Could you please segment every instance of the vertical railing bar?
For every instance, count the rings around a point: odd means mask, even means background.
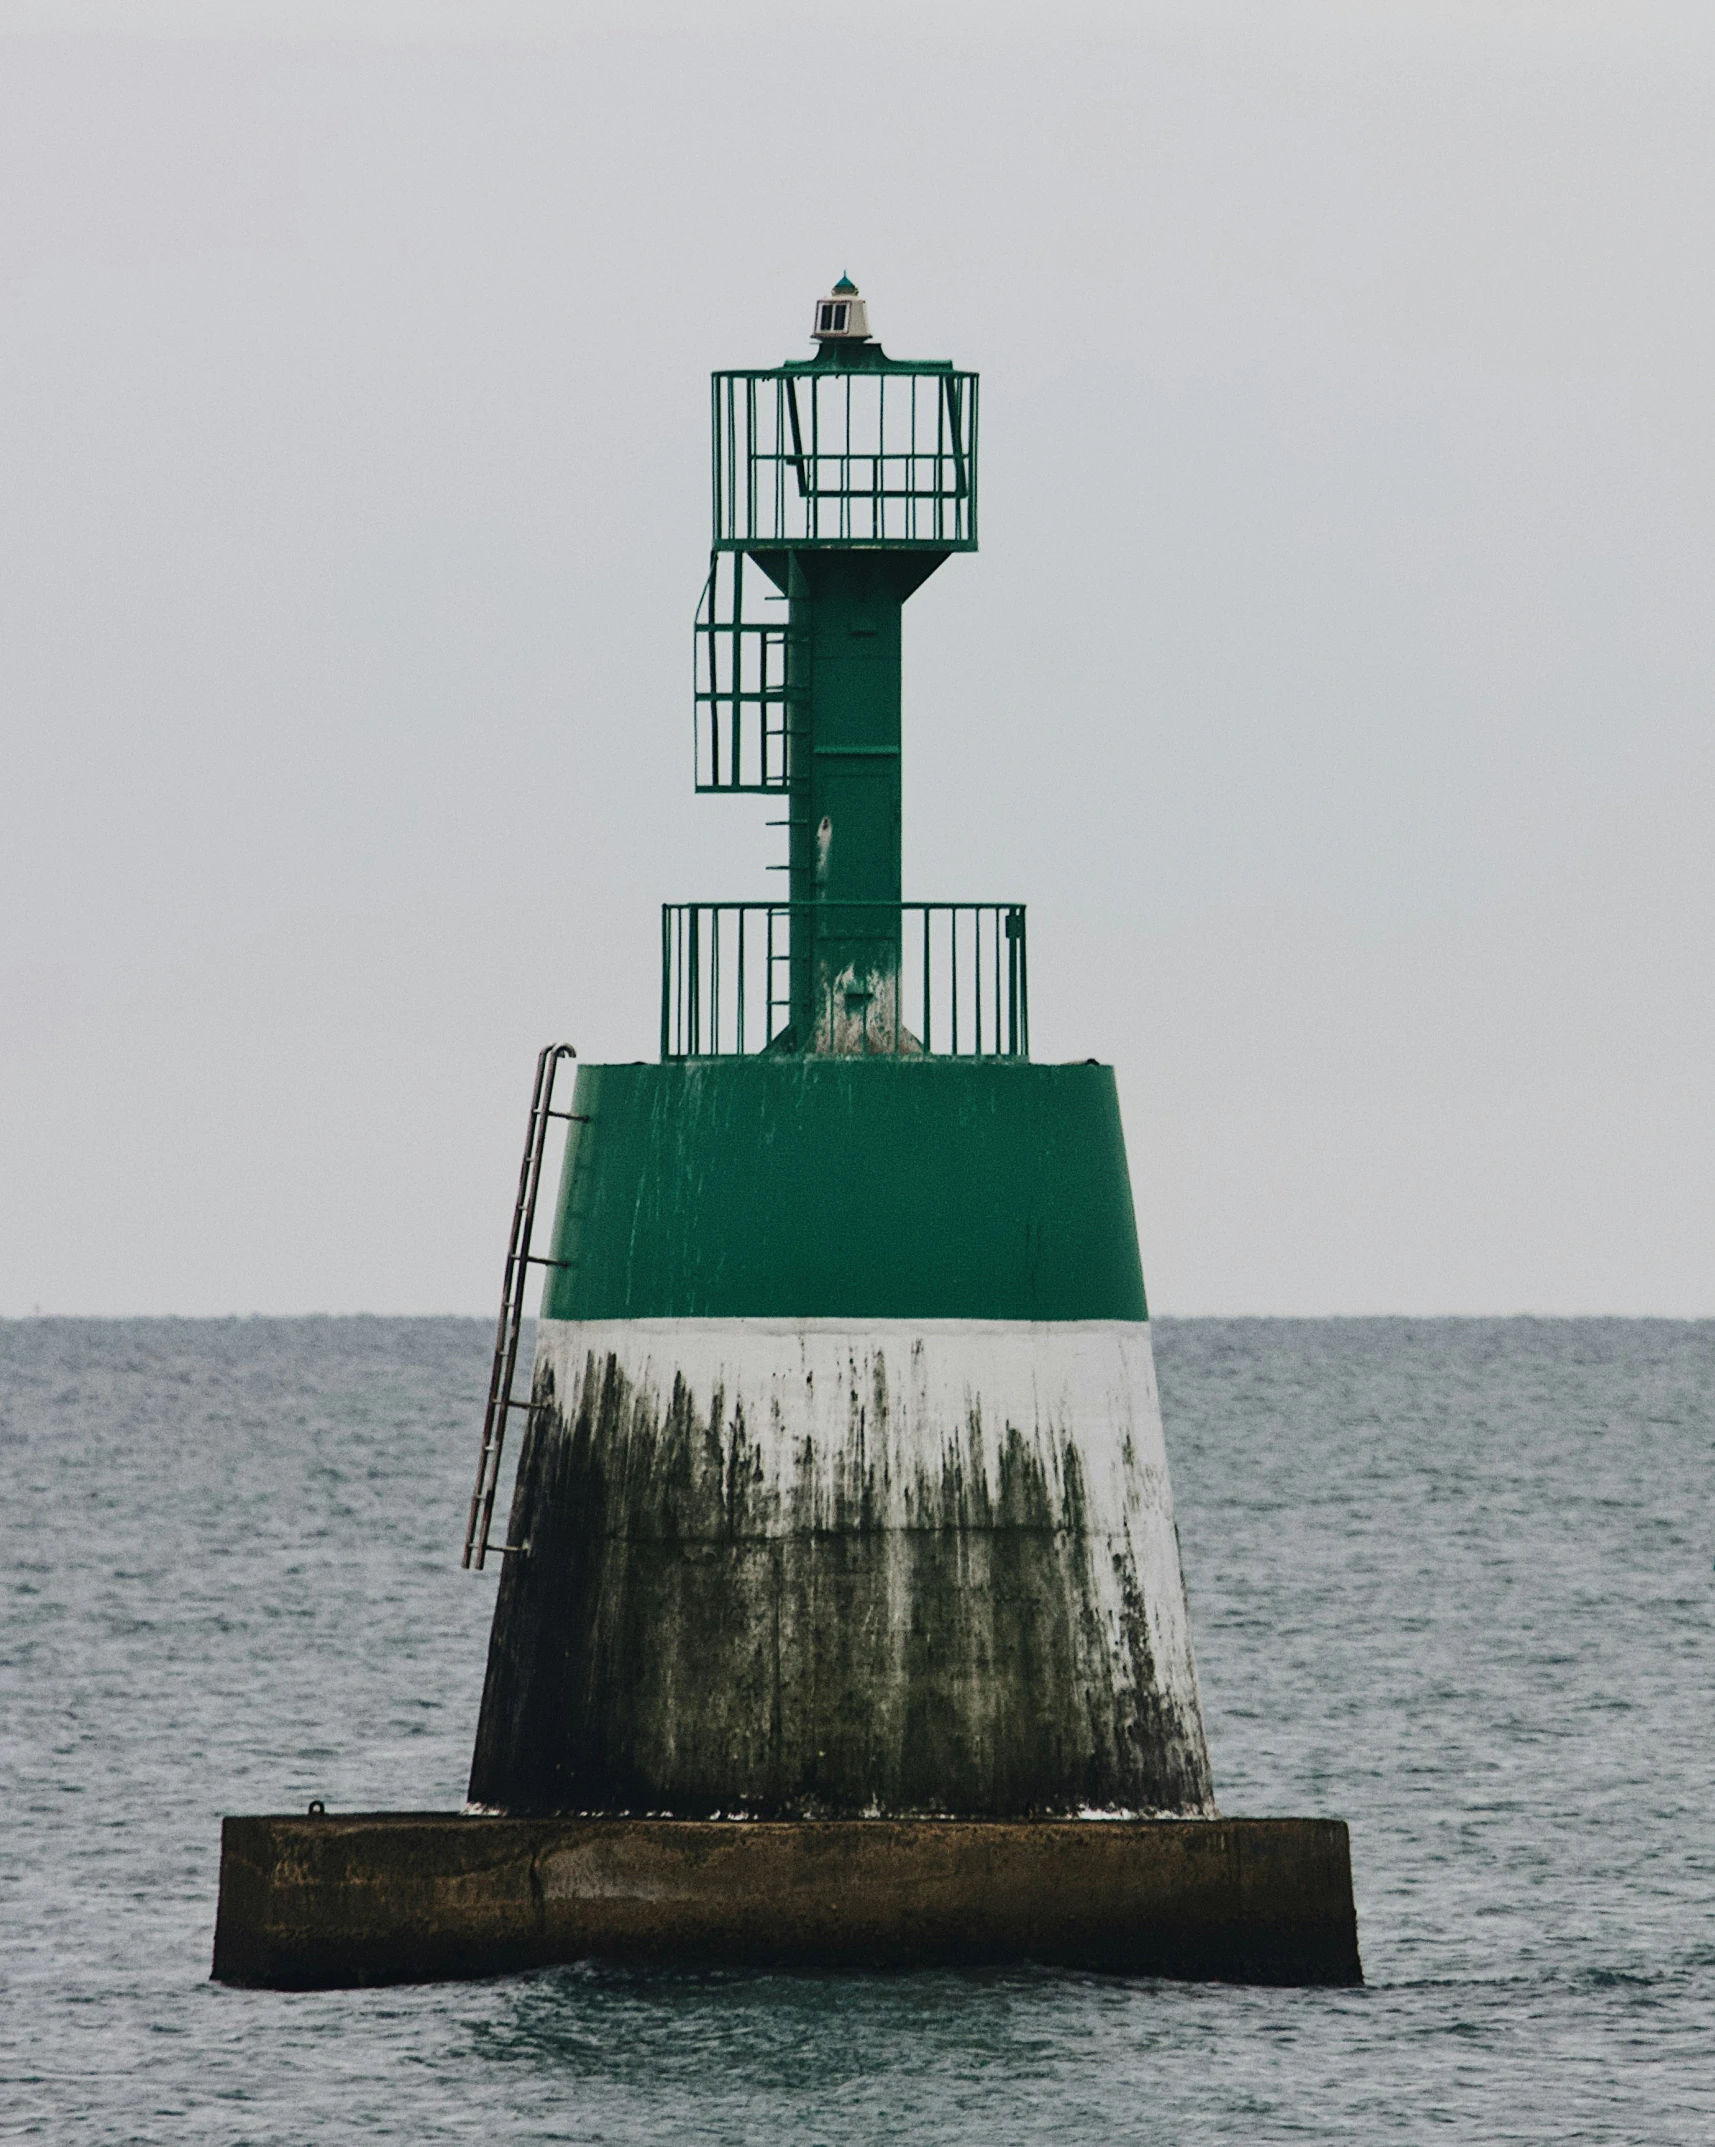
[[[727,431],[728,441],[728,484],[731,501],[730,516],[734,541],[741,541],[750,534],[747,525],[747,506],[750,458],[748,441],[743,438],[740,382],[735,377],[729,386]]]
[[[733,554],[732,571],[732,618],[733,622],[732,675],[733,700],[731,730],[731,777],[734,788],[740,784],[742,751],[741,732],[743,705],[743,654],[744,634],[743,579],[744,553]]]
[[[914,380],[912,401],[913,405],[910,476],[908,480],[913,494],[912,530],[914,536],[922,536],[923,505],[925,498],[929,500],[932,509],[933,487],[925,494],[921,470],[922,403]],[[930,535],[936,534],[932,527]]]
[[[973,966],[976,976],[976,1029],[975,1048],[977,1056],[983,1055],[986,1033],[983,994],[986,966],[981,945],[983,918],[980,906],[973,906],[972,913],[973,941]]]
[[[727,516],[730,538],[736,540],[740,534],[738,527],[739,507],[738,477],[736,468],[737,446],[736,383],[728,378],[725,400],[725,427]]]
[[[728,585],[728,620],[719,621],[717,584],[717,622],[711,634],[712,680],[711,721],[711,743],[713,754],[713,780],[718,787],[724,781],[720,748],[720,721],[723,704],[730,718],[733,705],[731,680],[732,640],[730,629],[730,565],[726,577]]]
[[[1021,908],[1016,914],[1016,933],[1015,940],[1018,980],[1018,1009],[1015,1027],[1015,1047],[1019,1055],[1028,1055],[1027,967],[1025,945],[1025,913]]]
[[[727,959],[727,972],[734,985],[733,1052],[742,1055],[744,1050],[743,1035],[744,1010],[742,981],[743,975],[743,938],[744,912],[742,906],[735,906],[731,918],[731,929],[736,931]]]
[[[805,530],[810,542],[819,538],[820,496],[819,468],[820,448],[820,398],[819,383],[813,378],[807,382],[809,406],[809,446],[803,468],[802,484],[804,495],[803,517]],[[797,413],[796,392],[797,383],[793,382],[789,389],[793,402],[795,421]]]
[[[998,1054],[999,1001],[998,936],[991,936],[991,1025],[989,1034],[995,1041],[995,1050]],[[983,925],[998,928],[998,911],[984,911],[982,919]]]
[[[931,910],[927,903],[923,908],[923,1017],[924,1031],[923,1042],[925,1055],[932,1053],[932,977]]]
[[[944,541],[947,535],[948,498],[950,492],[956,506],[956,444],[949,431],[953,407],[946,391],[946,383],[938,383],[937,456],[935,499],[937,522],[937,536]],[[950,462],[955,469],[955,484],[950,488],[946,477]]]
[[[958,967],[958,919],[956,906],[948,905],[950,924],[951,1011],[951,1055],[959,1056],[959,1013],[960,1009]]]
[[[968,497],[964,533],[970,541],[975,541],[977,533],[977,491],[979,476],[977,433],[979,384],[976,375],[971,375],[968,388],[969,440],[967,457],[968,479]]]
[[[917,534],[917,487],[915,458],[917,423],[918,377],[914,373],[910,378],[908,406],[908,449],[905,467],[905,527],[908,540],[915,541]]]
[[[973,938],[972,964],[974,976],[974,1055],[983,1056],[986,1034],[983,996],[986,966],[981,940],[983,919],[980,906],[973,905],[970,910]]]
[[[1007,913],[1008,965],[1007,1037],[1006,1046],[1007,1055],[1015,1055],[1018,1026],[1018,969],[1016,909]]]
[[[745,382],[746,482],[745,534],[753,539],[757,532],[758,512],[757,404],[757,383],[754,377],[747,377]]]
[[[661,923],[662,959],[660,1025],[660,1055],[664,1063],[669,1057],[668,991],[670,972],[669,905],[663,904]]]
[[[1025,910],[1021,907],[1018,914],[1018,941],[1020,953],[1020,1002],[1022,1027],[1021,1046],[1023,1055],[1028,1057],[1030,1050],[1029,1025],[1029,985],[1027,943],[1027,919]]]
[[[988,968],[986,953],[981,944],[985,918],[984,911],[978,906],[973,912],[973,927],[976,969],[978,973],[977,1006],[977,1052],[979,1056],[986,1053],[987,1029],[982,996]]]
[[[871,541],[886,541],[883,520],[885,512],[883,462],[889,383],[884,374],[878,378],[874,398],[876,430],[871,459],[870,496],[868,514],[868,533]]]
[[[690,1000],[689,1030],[692,1041],[692,1056],[702,1056],[703,1028],[700,951],[702,905],[695,905],[691,907],[688,970]]]
[[[719,374],[711,376],[711,467],[712,541],[717,549],[723,536],[723,490],[720,449],[721,445],[721,382]]]
[[[708,1041],[711,1055],[720,1055],[721,1043],[722,924],[725,906],[716,905],[711,908],[710,983],[709,999],[710,1013]]]
[[[1001,931],[1002,913],[997,905],[992,913],[993,972],[994,1042],[995,1055],[1000,1055],[1001,961]]]
[[[886,541],[885,519],[885,465],[883,457],[886,434],[887,377],[883,374],[880,378],[876,402],[877,431],[871,481],[872,497],[870,519],[871,537],[879,541]]]

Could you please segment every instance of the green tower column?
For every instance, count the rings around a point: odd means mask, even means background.
[[[902,886],[901,682],[903,604],[947,556],[945,552],[803,552],[779,561],[789,602],[789,886],[800,944],[794,970],[792,1023],[800,1050],[859,1054],[898,1033],[891,1001],[899,986]]]

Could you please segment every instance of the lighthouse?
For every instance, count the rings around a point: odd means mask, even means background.
[[[873,335],[864,296],[844,277],[813,308],[810,356],[711,379],[712,558],[694,629],[694,782],[702,793],[769,797],[785,843],[778,900],[668,900],[661,915],[659,1059],[602,1065],[550,1044],[536,1062],[463,1564],[499,1577],[466,1806],[454,1812],[235,1815],[224,1821],[215,1978],[289,1989],[480,1975],[586,1958],[864,1966],[1030,1959],[1084,1968],[1287,1984],[1360,1982],[1347,1829],[1340,1820],[1216,1815],[1168,1474],[1124,1138],[1111,1067],[1031,1058],[1026,908],[1012,899],[906,899],[901,871],[903,616],[914,594],[978,539],[978,377],[947,362],[890,359]],[[527,1286],[544,1277],[532,1366],[522,1361]],[[545,1167],[554,1126],[567,1129],[557,1191]]]
[[[483,1696],[469,1796],[488,1811],[750,1817],[1208,1815],[1214,1811],[1114,1073],[1095,1061],[1045,1065],[1030,1058],[1026,910],[1015,900],[905,900],[901,872],[903,622],[908,600],[979,539],[978,377],[947,362],[891,359],[872,334],[863,295],[845,278],[814,306],[812,356],[712,376],[712,563],[695,627],[696,786],[775,798],[786,841],[783,900],[671,902],[663,911],[660,1062],[578,1066]]]

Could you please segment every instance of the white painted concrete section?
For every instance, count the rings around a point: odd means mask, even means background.
[[[535,1376],[551,1372],[563,1421],[578,1418],[588,1382],[618,1370],[638,1412],[662,1424],[678,1397],[702,1435],[720,1442],[724,1470],[741,1471],[749,1488],[747,1512],[765,1515],[768,1534],[844,1528],[860,1495],[867,1528],[883,1532],[946,1526],[945,1485],[962,1481],[976,1510],[1003,1505],[1003,1469],[1016,1469],[1021,1449],[1047,1482],[1054,1525],[1084,1538],[1089,1600],[1099,1607],[1118,1680],[1131,1676],[1123,1629],[1142,1616],[1156,1689],[1201,1747],[1201,1716],[1148,1323],[1144,1322],[654,1320],[539,1323]]]

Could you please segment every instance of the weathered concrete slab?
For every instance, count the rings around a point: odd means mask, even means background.
[[[1133,1974],[1288,1985],[1361,1982],[1347,1828],[1338,1820],[985,1821],[915,1820],[745,1822],[656,1819],[527,1819],[439,1814],[230,1817],[225,1821],[213,1977],[237,1985],[300,1989],[478,1977],[594,1957],[633,1962],[896,1967],[1024,1960]]]

